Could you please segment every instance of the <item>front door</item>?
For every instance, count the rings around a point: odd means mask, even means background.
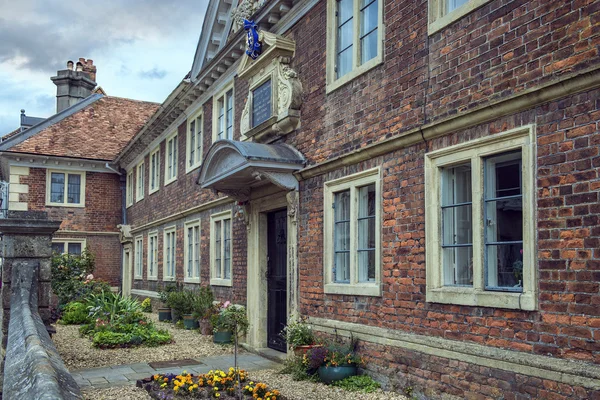
[[[267,334],[268,347],[279,351],[286,352],[286,341],[279,335],[287,323],[287,210],[282,210],[267,214],[267,238],[268,242],[267,263]]]
[[[122,296],[130,296],[131,292],[132,271],[131,270],[131,256],[130,258],[131,251],[131,247],[125,247],[123,251],[123,265],[122,288]]]

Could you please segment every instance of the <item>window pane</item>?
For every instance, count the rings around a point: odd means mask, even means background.
[[[192,277],[193,270],[194,264],[194,241],[193,228],[188,228],[187,237],[188,245],[187,252],[188,250],[187,265],[187,275],[188,277]]]
[[[445,245],[468,244],[472,243],[472,205],[464,205],[445,208],[442,211],[442,244]]]
[[[510,244],[486,245],[486,259],[489,265],[493,265],[493,268],[488,268],[487,275],[487,282],[489,287],[508,288],[513,288],[521,291],[523,279],[523,246],[521,242],[518,244]]]
[[[77,255],[81,255],[82,250],[81,246],[82,247],[81,243],[68,243],[68,253],[70,254]]]
[[[80,204],[80,191],[81,175],[76,175],[68,174],[68,203],[76,204]]]
[[[216,221],[214,227],[215,225],[215,250],[214,248],[215,254],[215,268],[216,278],[222,278],[221,257],[222,252],[221,241],[221,221]]]
[[[463,247],[449,247],[443,248],[444,276],[444,281],[445,285],[464,285],[471,286],[473,282],[472,280],[473,272],[473,264],[472,260],[473,256],[472,251],[472,246],[467,246]]]
[[[227,103],[227,114],[226,125],[227,129],[226,134],[226,139],[232,140],[233,138],[233,90],[229,90],[226,95]]]
[[[359,36],[363,37],[378,27],[378,0],[373,1],[363,0],[364,4],[361,9],[361,35]]]
[[[194,227],[194,276],[199,278],[200,274],[200,230],[199,226],[195,226],[197,227]]]
[[[447,0],[447,12],[450,12],[454,10],[467,3],[470,0]]]
[[[59,253],[63,253],[64,251],[64,243],[52,243],[51,246],[53,252]]]
[[[231,279],[231,238],[230,234],[231,220],[228,219],[223,221],[224,225],[224,279]]]
[[[349,276],[349,266],[350,262],[349,260],[350,252],[342,252],[340,253],[336,253],[335,258],[335,269],[334,278],[336,282],[349,282],[350,277]]]
[[[202,122],[201,118],[197,118],[196,123],[196,161],[200,161],[202,157]]]
[[[334,214],[334,251],[335,255],[334,272],[334,277],[337,282],[348,282],[350,278],[350,190],[335,193],[334,198],[335,211]]]
[[[225,113],[224,98],[222,98],[218,100],[218,139],[223,139],[223,135],[225,130]]]
[[[338,21],[340,21],[338,25],[338,26],[347,21],[353,17],[353,9],[354,1],[352,0],[340,0],[336,3],[338,3]]]
[[[337,79],[345,75],[352,70],[352,46],[338,55],[337,66]]]
[[[361,37],[361,64],[362,64],[376,57],[377,55],[377,35],[378,31],[375,29],[362,39]]]
[[[51,173],[51,202],[60,203],[64,203],[64,186],[65,182],[63,173]]]
[[[358,272],[358,282],[375,281],[375,215],[376,199],[375,184],[371,184],[357,189],[358,199],[358,222],[357,226],[358,234],[357,252]]]
[[[359,251],[358,254],[358,282],[371,282],[375,281],[375,250]]]
[[[190,153],[189,164],[190,166],[194,164],[195,160],[196,142],[195,121],[191,121],[190,124],[190,141],[189,145]]]
[[[157,158],[157,154],[159,153],[155,153],[151,155],[151,183],[150,185],[153,190],[156,186]]]

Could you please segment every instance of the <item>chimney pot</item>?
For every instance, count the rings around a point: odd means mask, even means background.
[[[79,59],[83,61],[76,62],[74,72],[73,67],[73,61],[67,61],[67,70],[62,70],[57,72],[57,76],[51,77],[51,79],[57,87],[57,113],[79,102],[89,96],[92,92],[96,85],[95,81],[96,67],[91,64],[92,60],[87,61],[83,58]]]
[[[83,64],[81,62],[77,62],[76,67],[76,71],[79,72],[83,71]]]
[[[74,62],[69,60],[67,63],[67,69],[69,70],[73,70],[74,63],[72,63]]]

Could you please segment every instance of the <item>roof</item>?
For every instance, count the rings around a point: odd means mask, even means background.
[[[37,124],[45,120],[45,118],[27,116],[23,114],[21,116],[21,126],[27,128],[28,128]]]
[[[5,135],[4,135],[0,138],[0,142],[2,142],[14,136],[22,131],[22,130],[20,127],[12,131]]]
[[[30,128],[0,144],[0,150],[23,153],[78,158],[107,160],[112,161],[157,109],[160,104],[115,97],[104,96],[100,94],[92,94],[91,96]]]

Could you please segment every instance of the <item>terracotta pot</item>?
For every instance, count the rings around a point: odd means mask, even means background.
[[[293,348],[294,354],[297,356],[302,356],[307,353],[310,349],[320,347],[322,347],[322,345],[318,345],[314,344],[312,345],[305,345],[297,346]]]

